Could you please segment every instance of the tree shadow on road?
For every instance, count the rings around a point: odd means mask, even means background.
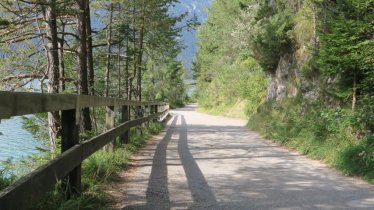
[[[168,129],[167,133],[157,146],[153,159],[151,172],[146,193],[147,206],[150,210],[154,208],[160,204],[166,204],[170,203],[169,197],[168,184],[168,176],[166,154],[167,156],[167,147],[171,139],[174,129]],[[171,125],[171,128],[176,126],[177,121],[179,116],[175,116],[173,121]]]
[[[207,182],[202,172],[196,162],[188,147],[188,135],[187,124],[184,116],[181,116],[182,123],[181,124],[179,140],[178,145],[178,151],[186,176],[189,188],[191,192],[193,199],[193,203],[192,208],[213,208],[217,207],[217,201],[215,197],[213,192]]]

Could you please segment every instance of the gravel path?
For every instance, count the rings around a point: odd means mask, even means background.
[[[191,105],[173,112],[173,116],[164,132],[150,140],[147,144],[133,160],[132,167],[121,175],[121,183],[110,188],[118,202],[113,208],[120,209],[255,209],[374,209],[374,187],[360,180],[346,177],[318,162],[282,148],[263,139],[257,134],[245,128],[245,122],[241,120],[212,116],[195,112],[196,107]]]

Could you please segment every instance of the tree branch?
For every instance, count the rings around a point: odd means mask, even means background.
[[[46,76],[42,74],[20,74],[22,75],[10,76],[6,77],[2,79],[0,79],[0,82],[8,82],[12,80],[16,80],[31,79],[40,79],[45,78],[43,79],[48,79],[48,76]],[[58,80],[69,82],[74,82],[75,80],[71,78],[61,78]]]

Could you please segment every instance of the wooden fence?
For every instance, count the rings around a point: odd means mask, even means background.
[[[153,102],[144,102],[132,101],[114,98],[80,95],[28,93],[18,92],[0,92],[0,119],[4,119],[16,116],[46,112],[52,112],[61,111],[61,154],[44,165],[22,178],[12,185],[0,192],[0,210],[15,209],[26,209],[34,204],[59,181],[63,180],[64,185],[74,193],[80,193],[81,189],[81,165],[82,161],[120,136],[122,143],[127,143],[129,138],[129,129],[167,114],[169,109],[169,105],[165,103]],[[80,115],[80,109],[88,107],[107,107],[106,120],[106,132],[86,141],[80,141],[79,136],[78,116]],[[121,123],[116,127],[114,127],[116,107],[121,109]],[[131,106],[136,110],[144,110],[142,114],[138,114],[137,119],[130,120],[130,114]]]

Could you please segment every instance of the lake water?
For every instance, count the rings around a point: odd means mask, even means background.
[[[36,140],[30,133],[22,128],[22,119],[19,117],[14,117],[14,118],[3,120],[1,120],[0,127],[0,161],[5,161],[11,159],[12,161],[16,161],[21,159],[30,155],[39,153],[39,150],[36,148],[45,148],[40,141]]]

